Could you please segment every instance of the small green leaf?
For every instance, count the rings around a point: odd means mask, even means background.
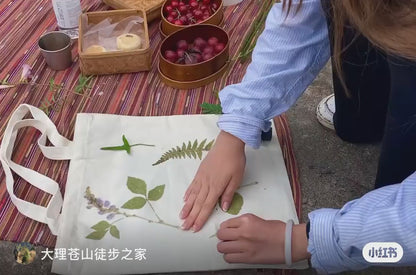
[[[113,226],[110,227],[110,234],[114,237],[118,239],[120,239],[120,233],[117,227],[113,225]]]
[[[211,149],[213,144],[214,144],[215,139],[211,141],[205,146],[204,150],[207,151]]]
[[[127,184],[128,189],[132,192],[136,194],[140,194],[146,196],[147,188],[145,181],[144,181],[141,179],[132,177],[128,177]]]
[[[192,149],[192,150],[196,150],[198,145],[198,140],[196,139],[193,144]]]
[[[121,208],[128,209],[140,209],[145,205],[147,201],[142,197],[134,197],[121,206]]]
[[[205,142],[206,144],[207,139],[204,139],[200,144],[197,149],[198,151],[202,151],[204,148]]]
[[[125,146],[123,145],[121,146],[115,146],[109,147],[105,147],[99,148],[102,150],[117,151],[121,151],[125,150]]]
[[[222,108],[220,104],[212,104],[204,102],[200,106],[202,109],[202,113],[205,114],[222,114]]]
[[[87,239],[100,240],[103,238],[108,231],[109,230],[104,230],[106,231],[95,231],[91,233],[87,236],[86,237]]]
[[[244,201],[242,196],[237,191],[234,195],[231,205],[227,212],[228,213],[234,215],[240,214],[239,213],[243,205]]]
[[[160,199],[163,195],[165,187],[165,185],[160,185],[149,191],[148,195],[148,199],[152,201],[156,201]]]
[[[103,231],[107,229],[107,228],[111,226],[107,221],[101,221],[91,227],[93,229],[97,231]]]
[[[125,136],[123,134],[122,138],[124,147],[128,154],[130,154],[131,148],[131,147],[127,140]]]

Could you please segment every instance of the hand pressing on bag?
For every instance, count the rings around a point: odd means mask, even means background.
[[[222,241],[217,244],[217,250],[224,255],[224,261],[231,263],[264,264],[285,264],[285,235],[286,223],[276,220],[264,220],[252,214],[245,214],[239,217],[230,219],[222,223],[217,233],[218,239]],[[291,242],[292,254],[292,262],[295,262],[310,258],[310,254],[307,251],[308,242],[306,234],[306,224],[293,225]]]
[[[186,192],[184,198],[185,204],[180,214],[180,218],[184,220],[182,227],[185,230],[199,231],[208,219],[212,212],[215,205],[221,196],[221,208],[226,212],[230,206],[234,193],[241,183],[243,177],[246,161],[244,148],[245,144],[241,140],[226,132],[221,131],[217,138],[213,147],[202,162],[192,182]]]

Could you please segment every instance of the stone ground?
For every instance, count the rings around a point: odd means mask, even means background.
[[[322,127],[317,121],[315,115],[315,108],[321,99],[332,92],[331,68],[327,66],[315,81],[291,109],[288,114],[294,145],[295,152],[299,167],[302,185],[303,211],[302,220],[306,221],[308,212],[320,208],[340,208],[347,202],[361,196],[373,188],[379,150],[378,144],[360,145],[350,144],[342,141],[332,132]],[[0,246],[0,274],[19,274],[23,275],[30,274],[36,275],[51,274],[51,261],[41,261],[38,257],[35,262],[27,266],[23,266],[16,263],[13,255],[14,243],[1,241]],[[349,275],[362,274],[376,275],[399,274],[403,275],[410,274],[416,274],[416,268],[372,268],[361,272],[350,272],[344,273]],[[205,275],[209,274],[224,275],[233,275],[237,274],[248,275],[261,274],[268,275],[273,273],[267,270],[241,270],[233,271],[186,273]],[[312,268],[298,272],[302,275],[317,274]],[[37,247],[37,255],[41,255],[42,247]]]

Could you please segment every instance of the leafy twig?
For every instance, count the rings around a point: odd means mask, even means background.
[[[243,43],[238,55],[237,59],[240,59],[241,62],[245,62],[250,56],[256,44],[257,39],[261,32],[263,28],[268,14],[272,7],[275,2],[274,0],[267,0],[264,4],[259,14],[253,23],[250,30],[244,39]]]
[[[101,150],[116,151],[123,151],[123,150],[130,154],[131,150],[132,147],[139,146],[147,146],[152,147],[156,145],[142,144],[141,143],[130,145],[125,136],[125,135],[122,136],[123,144],[124,145],[116,146],[104,147],[100,148]]]

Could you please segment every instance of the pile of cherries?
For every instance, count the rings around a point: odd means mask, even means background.
[[[219,41],[217,37],[212,36],[207,40],[200,37],[194,39],[193,43],[189,43],[185,40],[179,40],[176,44],[176,49],[172,50],[165,50],[164,57],[170,62],[178,64],[195,64],[203,62],[208,60],[214,57],[225,49],[225,44]]]
[[[190,25],[202,22],[209,18],[213,14],[218,10],[219,6],[215,1],[211,0],[171,0],[165,5],[164,12],[164,16],[168,22],[177,25]]]

